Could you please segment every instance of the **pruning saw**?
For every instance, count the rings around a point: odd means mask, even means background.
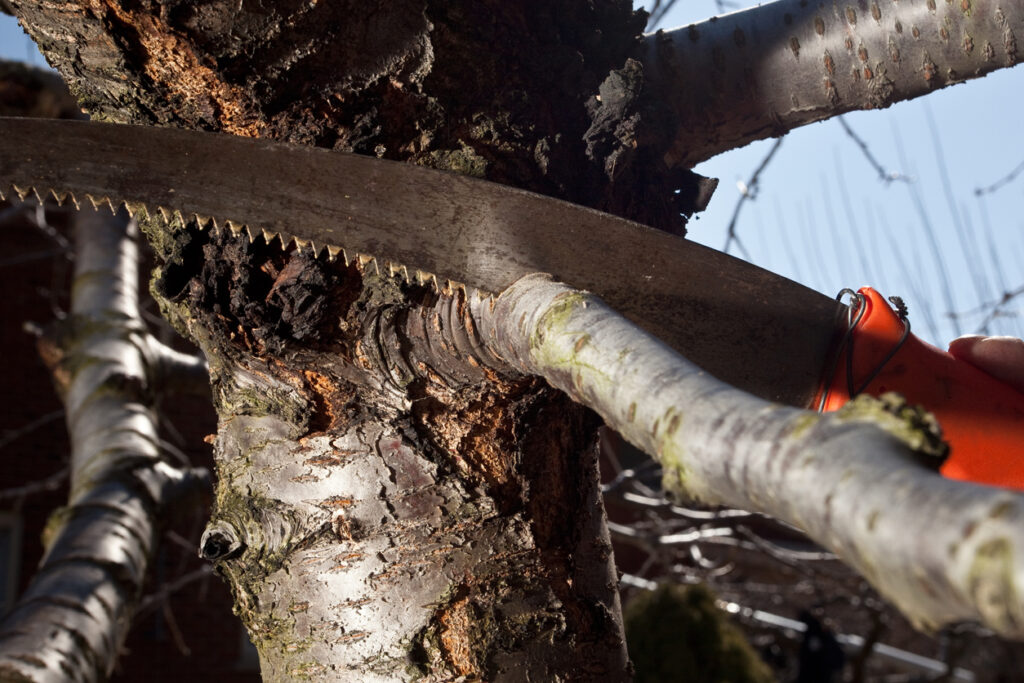
[[[947,477],[1024,490],[1024,394],[911,335],[905,319],[875,290],[863,289],[850,306],[728,255],[630,221],[556,199],[465,176],[381,159],[265,140],[184,130],[65,120],[0,118],[0,195],[126,206],[130,212],[158,212],[225,227],[248,237],[290,245],[444,289],[465,286],[496,294],[527,273],[545,272],[566,283],[590,291],[713,375],[762,398],[804,408],[836,409],[857,393],[898,392],[937,415],[952,452],[941,470]]]

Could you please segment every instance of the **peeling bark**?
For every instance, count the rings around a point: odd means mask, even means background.
[[[220,423],[215,450],[219,476],[215,511],[202,540],[201,551],[232,584],[237,609],[259,650],[264,680],[449,680],[462,675],[492,680],[626,680],[626,660],[611,553],[597,484],[595,422],[591,414],[530,378],[507,375],[487,366],[461,300],[407,288],[369,273],[258,242],[206,234],[202,275],[193,279],[171,310],[209,353]]]
[[[860,397],[836,413],[822,415],[769,403],[722,384],[591,296],[537,275],[521,279],[495,300],[473,298],[482,336],[495,353],[521,371],[540,375],[598,413],[627,439],[656,458],[664,468],[663,486],[669,491],[706,502],[761,512],[794,525],[855,568],[918,627],[931,630],[960,621],[977,620],[1006,637],[1024,639],[1024,497],[1019,493],[945,479],[937,474],[937,455],[944,451],[929,416],[906,406],[901,399]]]
[[[53,370],[65,404],[71,443],[71,492],[67,506],[55,512],[49,523],[46,554],[32,584],[0,625],[0,678],[22,681],[98,681],[110,675],[126,633],[159,532],[158,520],[174,505],[195,502],[207,481],[205,471],[181,471],[162,462],[152,402],[160,388],[150,377],[152,350],[137,309],[137,259],[134,224],[87,210],[78,216],[76,228],[77,256],[70,318],[60,328]]]

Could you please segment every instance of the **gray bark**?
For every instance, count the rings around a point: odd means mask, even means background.
[[[690,167],[717,154],[762,138],[780,136],[792,129],[854,110],[883,108],[1018,63],[1017,36],[1024,36],[1024,5],[1014,0],[863,0],[835,1],[781,0],[646,37],[644,69],[675,128],[664,159],[669,166]]]
[[[63,355],[53,371],[62,390],[71,442],[71,489],[67,506],[54,513],[49,523],[44,560],[28,589],[0,626],[0,678],[40,682],[103,680],[110,674],[131,621],[132,611],[144,580],[149,557],[157,542],[158,518],[174,502],[183,502],[203,486],[205,472],[175,470],[162,461],[152,408],[157,389],[150,375],[148,336],[138,315],[136,230],[133,223],[91,210],[81,212],[76,225],[77,257],[70,318],[61,327],[56,353]]]
[[[858,398],[838,412],[824,415],[773,404],[722,384],[588,294],[551,281],[546,275],[524,277],[494,300],[475,296],[471,299],[483,338],[496,354],[523,372],[539,374],[580,402],[594,408],[615,430],[663,464],[665,490],[707,502],[765,513],[799,527],[862,574],[919,628],[931,630],[959,621],[977,620],[1004,636],[1024,639],[1024,494],[945,479],[936,472],[940,441],[930,416],[905,405],[898,397]]]
[[[445,359],[456,348],[471,359],[457,300],[443,297],[434,307],[406,316],[391,308],[366,320],[356,369],[346,365],[343,351],[317,357],[300,350],[289,372],[276,363],[240,360],[212,366],[221,421],[215,449],[219,475],[216,508],[202,539],[201,551],[232,584],[238,611],[259,651],[263,680],[437,681],[479,677],[494,681],[625,680],[627,664],[611,552],[600,501],[594,439],[578,431],[595,425],[569,406],[537,399],[533,380],[483,369],[476,361]],[[358,371],[378,388],[361,392],[358,406],[349,402]],[[332,416],[330,424],[309,424],[315,404]],[[427,387],[411,380],[416,366],[431,368]],[[420,438],[412,426],[430,427],[431,439]],[[452,416],[437,407],[450,401],[458,405]],[[480,381],[489,375],[497,387]]]

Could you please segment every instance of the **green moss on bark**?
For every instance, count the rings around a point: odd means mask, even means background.
[[[760,660],[739,629],[732,625],[715,605],[713,593],[704,586],[663,585],[655,591],[638,595],[627,606],[624,614],[628,647],[635,669],[635,683],[661,683],[667,681],[686,681],[690,683],[766,683],[774,680],[767,665]]]

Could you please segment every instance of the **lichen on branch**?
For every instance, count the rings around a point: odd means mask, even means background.
[[[1007,637],[1024,639],[1024,497],[1019,493],[944,479],[935,470],[943,449],[927,420],[895,399],[861,398],[837,413],[823,415],[769,403],[719,382],[588,294],[536,275],[523,278],[496,299],[472,299],[482,335],[494,353],[520,371],[539,375],[602,415],[607,424],[662,463],[666,490],[705,501],[765,513],[796,526],[855,568],[919,627],[931,630],[962,620],[977,620]]]

